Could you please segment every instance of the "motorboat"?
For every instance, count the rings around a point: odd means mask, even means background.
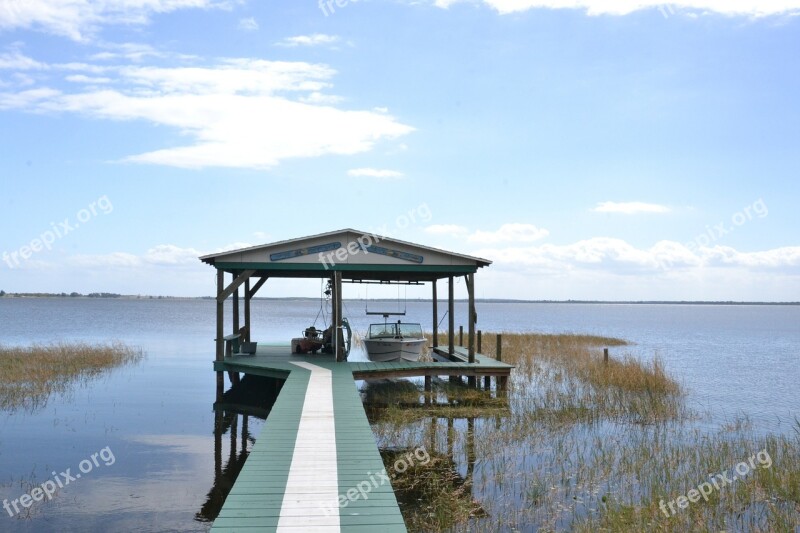
[[[367,337],[363,340],[369,360],[376,362],[408,361],[414,362],[419,359],[426,341],[423,335],[421,325],[417,323],[387,322],[385,319],[384,323],[370,324]]]

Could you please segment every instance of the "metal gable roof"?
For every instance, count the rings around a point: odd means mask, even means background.
[[[264,272],[277,277],[318,277],[326,271],[343,271],[348,278],[381,279],[392,277],[408,279],[415,278],[436,278],[473,272],[492,263],[486,259],[460,254],[350,228],[267,244],[201,256],[202,261],[219,269],[232,270],[251,269]]]

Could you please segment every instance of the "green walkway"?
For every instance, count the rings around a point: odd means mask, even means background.
[[[406,532],[405,525],[353,379],[441,375],[508,376],[511,366],[480,355],[474,364],[455,362],[384,363],[360,362],[336,363],[327,355],[292,355],[287,345],[259,346],[256,355],[230,357],[213,365],[216,371],[233,371],[278,378],[286,380],[257,440],[212,528],[214,532],[240,531],[321,532],[385,533]]]
[[[279,396],[213,527],[212,531],[356,532],[406,532],[405,526],[390,482],[386,479],[383,464],[348,365],[322,361],[294,361],[277,365],[275,370],[289,374]]]

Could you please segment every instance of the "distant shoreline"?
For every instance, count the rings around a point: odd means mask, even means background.
[[[590,304],[613,305],[715,305],[738,306],[799,306],[800,302],[716,301],[685,301],[650,300],[632,301],[590,300],[525,300],[513,299],[477,298],[476,303],[520,304],[518,303],[545,304]],[[57,299],[108,299],[131,300],[212,300],[213,296],[190,297],[143,295],[126,295],[110,293],[92,293],[88,294],[70,293],[4,293],[0,295],[0,299],[24,299],[37,298],[44,299],[48,298]],[[319,301],[317,297],[255,297],[254,300],[289,301]],[[431,302],[431,298],[407,299],[411,302]],[[397,301],[391,298],[376,298],[369,301]],[[363,299],[351,299],[345,298],[344,302],[363,301]],[[468,301],[462,298],[454,301],[461,303]],[[440,298],[439,302],[447,301]]]

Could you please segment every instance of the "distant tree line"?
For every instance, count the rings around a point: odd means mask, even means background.
[[[55,293],[8,293],[3,290],[0,290],[0,297],[77,297],[100,298],[118,298],[122,296],[121,294],[105,292],[94,292],[85,295],[77,292],[65,293],[67,292]]]

